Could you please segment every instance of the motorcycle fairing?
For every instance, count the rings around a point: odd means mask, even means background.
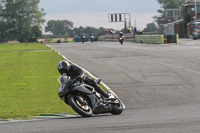
[[[90,99],[93,111],[94,114],[107,113],[108,113],[112,110],[112,106],[111,108],[110,104],[106,104],[102,102],[104,101],[100,100],[98,99],[100,98],[96,98],[98,97],[94,94],[92,95],[87,96],[90,98]]]
[[[77,91],[84,95],[92,95],[92,92],[85,88],[86,87],[81,86],[77,86],[72,90]]]

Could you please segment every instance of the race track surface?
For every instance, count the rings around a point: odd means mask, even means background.
[[[99,115],[89,118],[83,118],[79,116],[44,120],[40,120],[28,122],[21,122],[4,124],[0,124],[0,132],[3,133],[55,133],[76,133],[80,132],[85,133],[89,132],[94,133],[158,133],[199,133],[200,129],[200,56],[200,41],[198,40],[181,39],[179,44],[144,44],[129,42],[125,42],[123,46],[116,42],[96,42],[92,44],[88,42],[84,44],[78,43],[56,44],[49,45],[65,56],[70,60],[91,72],[95,76],[101,78],[103,82],[107,84],[118,96],[122,100],[126,107],[125,111],[120,115],[116,116],[109,114]]]

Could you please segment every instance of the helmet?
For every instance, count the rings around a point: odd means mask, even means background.
[[[68,73],[66,72],[69,71],[70,67],[70,65],[67,61],[63,60],[59,62],[58,65],[58,70],[61,75],[64,73]]]
[[[120,32],[119,35],[122,36],[123,34],[123,32]]]

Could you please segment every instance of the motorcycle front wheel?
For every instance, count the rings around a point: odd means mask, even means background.
[[[75,111],[80,115],[84,117],[91,117],[93,113],[91,106],[89,104],[87,97],[78,95],[72,95],[68,100],[69,105],[71,106],[74,111]]]
[[[117,99],[112,103],[110,103],[112,108],[111,114],[112,113],[114,115],[118,115],[122,113],[123,111],[123,106],[120,100],[118,99]]]

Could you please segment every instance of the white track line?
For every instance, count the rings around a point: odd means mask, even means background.
[[[190,69],[179,66],[167,63],[163,62],[161,62],[159,63],[167,66],[175,67],[179,69],[183,69],[183,70],[197,74],[200,74],[200,72],[198,71],[197,71]]]

